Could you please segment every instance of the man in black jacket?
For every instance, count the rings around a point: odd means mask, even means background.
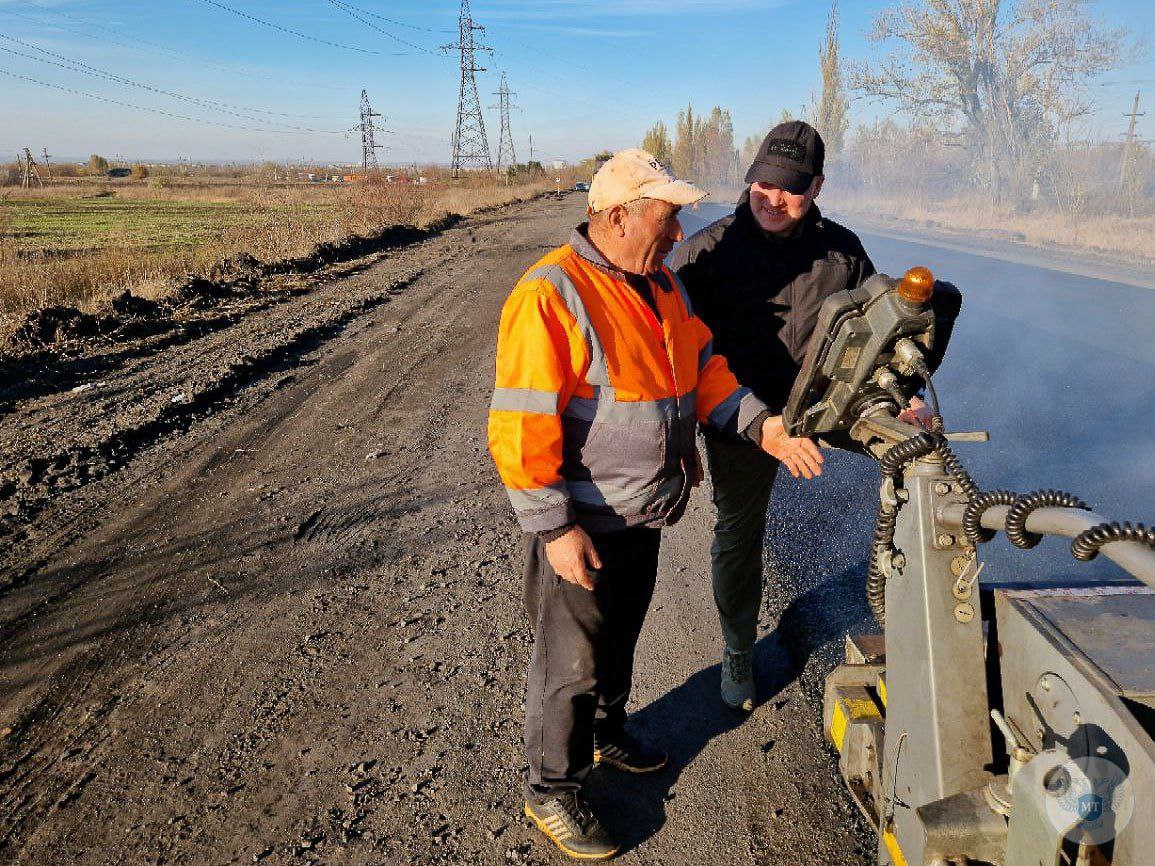
[[[851,230],[823,217],[813,203],[823,184],[824,144],[819,134],[806,123],[795,121],[776,126],[764,140],[745,178],[749,186],[732,214],[699,231],[674,251],[671,264],[689,292],[695,312],[713,331],[713,350],[727,358],[734,373],[775,413],[780,415],[802,362],[823,301],[834,292],[856,287],[876,271],[858,238]],[[713,587],[724,639],[721,690],[723,700],[733,708],[752,711],[755,701],[752,652],[762,595],[762,552],[768,502],[779,462],[749,445],[703,430],[718,516],[711,552]],[[797,466],[786,466],[798,478]]]

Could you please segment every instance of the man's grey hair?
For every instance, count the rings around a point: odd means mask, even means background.
[[[648,198],[640,198],[621,204],[631,216],[636,216],[643,212],[657,200]],[[602,226],[606,223],[611,207],[598,211],[589,214],[589,220],[591,224]]]

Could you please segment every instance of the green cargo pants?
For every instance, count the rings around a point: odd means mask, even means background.
[[[753,649],[762,597],[764,540],[768,503],[779,462],[749,443],[740,443],[707,434],[705,443],[717,515],[711,552],[713,591],[726,647],[735,652],[746,652]]]

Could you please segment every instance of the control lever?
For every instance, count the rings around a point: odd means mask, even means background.
[[[949,441],[956,442],[970,442],[985,443],[990,441],[990,435],[988,431],[971,431],[969,432],[948,432],[944,434],[945,438]]]

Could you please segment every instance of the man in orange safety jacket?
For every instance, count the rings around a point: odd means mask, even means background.
[[[595,762],[636,773],[656,771],[666,764],[666,754],[633,738],[625,729],[634,651],[656,581],[660,527],[676,522],[701,474],[695,436],[699,422],[747,438],[807,479],[821,473],[822,457],[812,441],[787,437],[780,418],[736,381],[723,357],[713,354],[710,330],[694,314],[683,286],[662,261],[682,236],[677,212],[705,194],[675,177],[647,152],[634,149],[618,153],[599,170],[589,189],[589,222],[576,228],[568,244],[546,255],[524,275],[504,305],[499,332],[496,383],[489,416],[489,447],[526,539],[525,599],[534,637],[528,681],[524,743],[528,765],[524,811],[567,854],[584,860],[611,857],[618,847],[579,793]]]

